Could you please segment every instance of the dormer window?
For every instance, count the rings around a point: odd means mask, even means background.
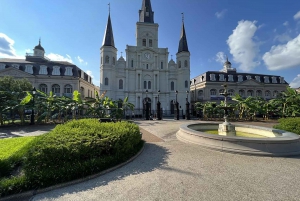
[[[249,75],[246,76],[248,81],[249,80],[251,79],[251,76]]]
[[[5,68],[5,64],[0,64],[0,70],[6,69]]]
[[[212,81],[216,81],[215,74],[210,74],[210,80]]]
[[[146,46],[146,39],[143,39],[142,44],[144,46]]]
[[[47,70],[47,66],[43,65],[40,66],[39,74],[42,74],[47,75],[48,74]]]
[[[13,67],[17,69],[19,69],[19,66],[21,65],[17,64],[12,64],[12,68]]]
[[[242,82],[243,80],[243,75],[238,75],[238,82]]]
[[[60,67],[58,66],[53,66],[52,76],[53,75],[60,75]]]
[[[264,83],[269,83],[269,77],[268,76],[264,76]]]
[[[228,75],[228,81],[229,81],[233,82],[234,80],[233,79],[233,75]],[[226,81],[226,80],[225,79],[225,81]]]
[[[65,74],[66,75],[72,76],[73,75],[72,68],[73,67],[66,67]]]
[[[285,83],[284,78],[285,77],[279,77],[281,85],[282,84],[284,84]]]
[[[219,74],[219,81],[224,81],[224,74]]]
[[[31,65],[26,65],[25,68],[25,72],[32,74],[33,74],[33,66]]]
[[[260,76],[255,76],[256,81],[261,82],[260,80]]]
[[[276,77],[272,77],[272,83],[277,83],[277,78]]]

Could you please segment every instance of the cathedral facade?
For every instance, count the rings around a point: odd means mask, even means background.
[[[127,96],[129,102],[134,104],[137,112],[142,111],[145,106],[145,101],[149,101],[151,110],[156,110],[156,104],[159,99],[164,114],[174,114],[174,104],[176,100],[179,104],[179,109],[185,111],[185,106],[187,98],[187,92],[190,88],[190,54],[188,47],[184,24],[182,20],[181,32],[175,62],[173,59],[169,60],[169,55],[168,48],[159,48],[158,28],[159,26],[154,20],[154,13],[152,9],[150,0],[143,0],[141,9],[139,12],[139,20],[136,24],[136,45],[127,45],[126,50],[126,57],[121,56],[117,60],[117,49],[114,42],[113,31],[110,15],[109,15],[101,49],[100,50],[100,93],[106,92],[106,96],[114,100],[123,100]]]

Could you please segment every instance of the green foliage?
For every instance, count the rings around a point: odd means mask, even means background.
[[[29,180],[33,182],[34,187],[40,187],[52,185],[61,182],[63,182],[82,177],[90,174],[95,173],[115,165],[128,159],[135,154],[142,147],[141,138],[138,126],[134,124],[126,122],[110,123],[100,123],[94,119],[82,119],[84,120],[71,121],[63,125],[58,125],[54,130],[47,134],[37,138],[33,144],[33,148],[27,154],[25,162],[25,173]]]
[[[18,138],[13,138],[1,139],[0,142],[0,179],[4,176],[8,176],[13,169],[18,165],[20,164],[24,155],[28,150],[30,148],[30,144],[34,139],[36,137],[22,137]]]
[[[284,130],[295,133],[300,135],[300,117],[296,117],[298,118],[283,118],[279,119],[279,124],[274,126],[274,128],[282,130]]]

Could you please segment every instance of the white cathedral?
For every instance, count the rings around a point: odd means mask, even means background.
[[[156,104],[159,98],[164,115],[174,114],[174,104],[176,100],[179,104],[179,109],[185,113],[187,96],[187,92],[190,88],[190,56],[185,31],[183,20],[182,25],[177,54],[176,55],[176,62],[172,59],[168,61],[169,55],[168,48],[159,48],[158,43],[158,24],[154,22],[154,13],[152,9],[150,0],[143,0],[141,9],[139,12],[139,20],[136,24],[136,46],[127,45],[126,50],[126,60],[122,56],[117,60],[117,49],[114,42],[113,31],[110,15],[109,15],[101,49],[100,76],[100,93],[106,92],[106,96],[114,100],[122,100],[126,97],[128,97],[129,102],[134,104],[137,112],[143,110],[146,98],[150,103],[150,107],[152,111],[156,110]]]

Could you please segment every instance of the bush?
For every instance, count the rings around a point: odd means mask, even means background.
[[[83,119],[71,121],[65,124],[56,126],[54,130],[49,133],[39,137],[34,140],[32,148],[26,156],[25,164],[24,168],[26,177],[31,181],[31,185],[35,188],[39,187],[43,187],[83,177],[103,170],[125,161],[137,153],[142,146],[141,136],[138,126],[134,124],[126,122],[108,123],[100,123],[95,119]]]
[[[282,130],[284,130],[295,133],[300,135],[300,118],[298,117],[296,118],[282,118],[278,120],[279,122],[279,124],[274,126],[274,128]]]

